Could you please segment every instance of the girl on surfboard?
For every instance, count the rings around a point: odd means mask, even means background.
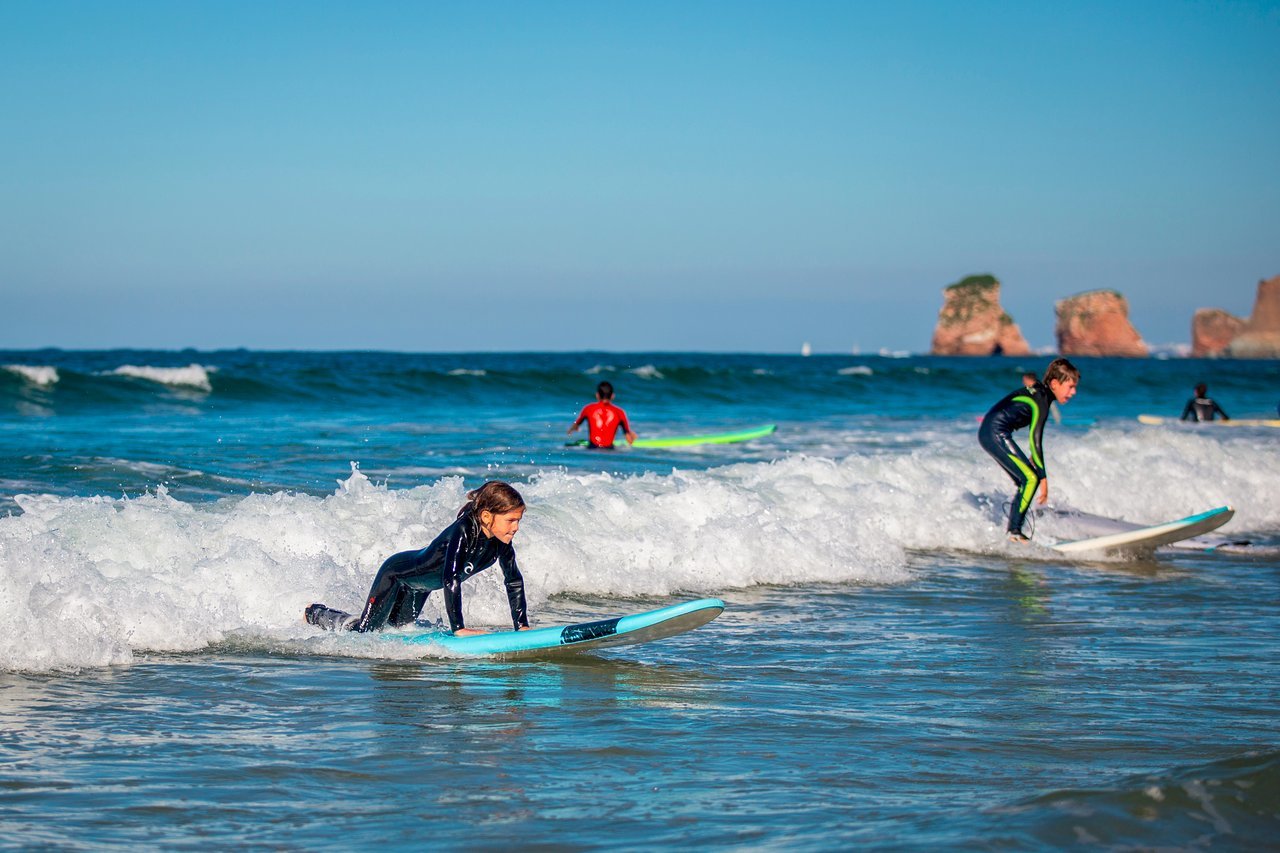
[[[1021,531],[1025,517],[1039,486],[1039,501],[1042,505],[1048,501],[1047,473],[1044,465],[1042,440],[1044,427],[1053,402],[1064,404],[1075,395],[1080,375],[1079,370],[1065,358],[1058,358],[1049,365],[1042,381],[1012,392],[995,404],[984,417],[978,435],[980,444],[1012,478],[1017,488],[1010,510],[1008,532],[1011,541],[1022,542],[1030,541]],[[1030,426],[1030,459],[1012,438],[1013,431]]]
[[[515,630],[529,629],[523,581],[511,542],[518,530],[526,505],[517,490],[503,481],[490,481],[468,494],[468,502],[460,509],[456,520],[422,550],[401,552],[390,556],[382,565],[374,579],[362,614],[357,618],[319,603],[308,606],[304,614],[307,622],[329,630],[375,631],[387,625],[400,626],[415,622],[432,590],[443,590],[445,610],[454,636],[470,636],[486,632],[464,627],[461,582],[496,562],[501,567]]]

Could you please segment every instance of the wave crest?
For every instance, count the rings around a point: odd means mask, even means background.
[[[15,364],[5,364],[2,368],[20,376],[32,384],[40,386],[49,386],[59,381],[59,375],[57,369],[51,366],[46,366]]]
[[[217,368],[193,363],[185,367],[160,367],[127,364],[116,368],[110,374],[145,380],[171,386],[191,387],[206,391],[212,390],[209,373],[216,372]]]

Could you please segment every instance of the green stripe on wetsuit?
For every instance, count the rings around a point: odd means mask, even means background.
[[[1032,420],[1030,425],[1028,440],[1032,462],[1044,471],[1044,466],[1035,438],[1036,425],[1040,422],[1040,409],[1038,403],[1030,396],[1018,396],[1012,399],[1016,402],[1023,402],[1029,405],[1032,410]]]
[[[1036,474],[1015,454],[1009,453],[1008,457],[1023,473],[1026,478],[1020,493],[1020,512],[1025,513],[1030,505],[1040,481]]]

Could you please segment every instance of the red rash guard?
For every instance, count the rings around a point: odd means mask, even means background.
[[[579,420],[586,420],[589,426],[589,442],[596,447],[608,448],[613,446],[616,432],[620,425],[624,431],[630,432],[626,414],[622,409],[609,402],[598,401],[585,406],[579,416]]]

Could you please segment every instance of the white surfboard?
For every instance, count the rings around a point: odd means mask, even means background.
[[[1036,508],[1036,516],[1052,518],[1054,528],[1061,538],[1072,536],[1082,539],[1137,530],[1148,526],[1089,513],[1067,506],[1050,506]],[[1210,553],[1228,553],[1254,557],[1275,558],[1280,557],[1280,545],[1275,546],[1258,543],[1247,535],[1225,535],[1213,532],[1179,540],[1164,547],[1179,551]]]
[[[1220,527],[1229,521],[1234,515],[1234,510],[1227,505],[1194,515],[1161,524],[1137,528],[1079,540],[1057,543],[1051,546],[1056,551],[1073,554],[1092,552],[1114,553],[1119,552],[1144,552],[1207,533]]]

